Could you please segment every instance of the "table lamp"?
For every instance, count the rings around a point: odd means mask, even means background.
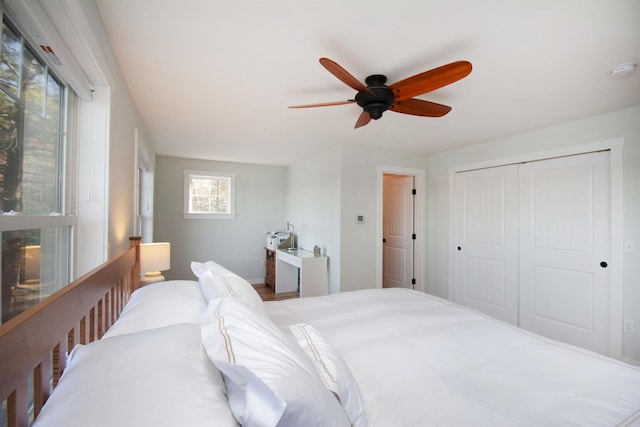
[[[141,280],[141,284],[147,284],[162,281],[166,280],[165,279],[161,272],[170,269],[170,242],[158,242],[154,243],[142,243],[140,246],[141,250],[140,255],[140,272],[145,274]]]

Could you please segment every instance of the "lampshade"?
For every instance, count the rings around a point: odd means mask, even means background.
[[[140,245],[141,251],[140,255],[141,259],[141,267],[140,269],[141,273],[162,271],[170,269],[170,242],[158,242],[156,243],[143,243]]]

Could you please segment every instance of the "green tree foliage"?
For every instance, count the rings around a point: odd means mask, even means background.
[[[0,58],[0,212],[14,211],[24,215],[44,215],[61,211],[60,156],[60,135],[63,87],[49,72],[48,68],[29,48],[22,37],[7,24],[3,22]],[[26,245],[40,245],[40,229],[2,232],[2,317],[4,322],[10,314],[9,306],[12,297],[11,290],[18,284],[22,249]]]

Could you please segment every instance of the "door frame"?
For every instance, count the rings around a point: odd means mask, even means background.
[[[613,139],[575,145],[544,151],[528,153],[504,158],[475,163],[457,165],[449,168],[449,207],[450,217],[455,208],[455,173],[480,169],[541,160],[607,150],[610,152],[611,239],[610,272],[609,356],[620,359],[622,355],[623,325],[623,308],[624,304],[623,293],[623,148],[626,140],[622,137]],[[449,219],[449,300],[453,301],[454,292],[453,285],[455,278],[455,223]]]
[[[416,284],[415,289],[421,291],[426,291],[425,274],[425,270],[426,260],[425,256],[426,238],[426,216],[425,199],[426,177],[426,170],[402,167],[383,165],[377,165],[376,177],[377,181],[376,218],[376,288],[382,288],[383,276],[383,246],[382,242],[383,236],[383,176],[386,174],[393,174],[411,176],[415,178],[416,197],[415,200],[415,232],[417,237],[415,247],[414,258],[415,256]]]

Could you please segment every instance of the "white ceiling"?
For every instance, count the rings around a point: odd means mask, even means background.
[[[336,144],[355,144],[421,153],[429,153],[485,141],[640,104],[640,70],[627,78],[613,79],[608,73],[615,64],[640,61],[640,0],[396,0],[97,0],[108,34],[135,103],[155,151],[162,155],[287,166]],[[311,109],[287,109],[288,105],[347,100],[356,92],[335,78],[318,63],[320,57],[332,58],[362,82],[369,74],[386,74],[389,84],[431,68],[462,59],[473,63],[473,72],[464,79],[419,98],[449,105],[454,109],[443,118],[425,118],[390,112],[361,129],[352,129],[362,109],[355,104]]]

